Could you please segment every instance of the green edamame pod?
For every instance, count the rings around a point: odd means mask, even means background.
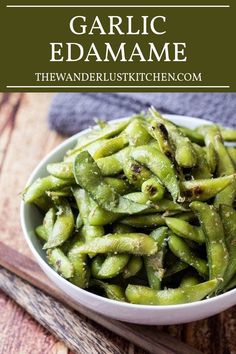
[[[105,176],[104,181],[113,188],[115,192],[121,195],[123,195],[128,192],[128,191],[130,187],[128,183],[124,180],[119,178],[110,177],[106,177]]]
[[[204,145],[204,139],[203,135],[199,133],[195,130],[190,129],[186,127],[178,126],[179,130],[186,136],[194,143],[195,143],[199,145]]]
[[[47,165],[47,170],[49,174],[55,177],[60,179],[74,181],[73,168],[73,164],[70,162],[61,162],[59,163],[51,163]]]
[[[230,157],[234,165],[234,166],[236,170],[236,148],[234,147],[227,147],[227,150]]]
[[[220,129],[223,140],[230,142],[235,142],[236,140],[236,130],[234,129],[232,129],[220,127]]]
[[[98,274],[104,261],[106,257],[103,255],[99,254],[93,258],[91,264],[91,274],[93,278],[99,278]]]
[[[123,224],[129,225],[135,227],[144,227],[142,228],[155,227],[165,225],[165,221],[164,217],[160,214],[156,213],[156,214],[141,215],[133,216],[128,216],[124,218],[123,218],[119,221]]]
[[[73,244],[68,253],[68,258],[71,263],[72,264],[74,269],[74,273],[73,277],[71,277],[70,281],[74,284],[82,288],[87,288],[89,284],[90,274],[90,270],[87,263],[87,255],[85,254],[81,254],[76,250],[83,245],[83,241],[78,241]]]
[[[195,179],[208,179],[212,177],[211,168],[208,164],[205,151],[204,152],[203,148],[196,144],[193,144],[194,149],[197,157],[197,162],[196,166],[192,169],[192,175],[194,178]]]
[[[214,147],[212,143],[210,141],[206,147],[206,157],[208,164],[210,168],[211,173],[214,173],[216,169],[217,163],[217,155]]]
[[[165,279],[166,278],[170,277],[175,274],[180,272],[188,268],[190,266],[187,263],[183,262],[182,261],[178,259],[175,263],[167,268],[164,274]]]
[[[236,273],[229,282],[224,289],[225,292],[232,289],[236,287]]]
[[[39,178],[33,182],[30,186],[27,187],[23,193],[23,197],[25,202],[27,203],[31,203],[35,201],[42,196],[43,196],[46,191],[59,189],[68,185],[72,183],[70,181],[59,179],[53,176],[49,175],[49,176],[43,178]]]
[[[96,160],[96,164],[97,164],[103,176],[110,176],[115,175],[123,171],[123,162],[124,160],[130,152],[131,147],[127,147],[123,149],[112,155],[98,159]]]
[[[80,239],[84,242],[89,242],[93,239],[97,237],[102,237],[104,234],[104,230],[103,226],[98,226],[84,225],[81,229],[79,233]]]
[[[118,134],[125,129],[125,127],[129,124],[129,120],[113,124],[107,124],[107,126],[102,129],[98,128],[94,128],[86,134],[84,134],[80,136],[76,145],[74,149],[69,150],[66,155],[68,156],[77,154],[78,153],[83,149],[92,143],[96,142],[98,140],[109,138],[113,137]]]
[[[207,146],[210,142],[213,145],[217,155],[217,176],[231,175],[234,174],[235,170],[233,163],[224,144],[219,128],[215,125],[209,125],[211,126],[206,126],[201,129],[205,132],[205,141]],[[217,194],[214,205],[217,207],[221,204],[226,204],[232,206],[235,198],[236,192],[236,181],[232,181],[232,183],[226,188]]]
[[[225,235],[225,240],[229,255],[229,259],[228,266],[225,272],[223,282],[219,285],[219,289],[224,289],[224,288],[229,282],[232,278],[235,273],[236,275],[236,212],[232,207],[225,205],[220,205],[219,213],[223,224]]]
[[[57,272],[63,277],[67,279],[72,277],[74,273],[74,270],[72,265],[68,258],[65,255],[60,248],[55,248],[47,251],[47,259],[48,257],[49,264],[51,264],[55,270]]]
[[[113,225],[113,230],[112,228],[113,233],[121,233],[119,234],[128,233],[134,233],[135,231],[136,230],[132,227],[131,226],[119,223]]]
[[[202,227],[193,226],[187,222],[178,218],[172,217],[165,217],[165,221],[168,227],[177,235],[184,238],[200,243],[204,243],[205,241],[205,236],[201,228]]]
[[[38,225],[40,226],[36,227],[35,231],[36,235],[42,239],[42,240],[47,242],[48,240],[48,234],[46,230],[45,229],[44,225]]]
[[[45,249],[52,248],[56,247],[60,245],[68,239],[71,235],[74,229],[74,218],[70,205],[66,199],[60,199],[57,205],[58,210],[56,220],[51,233],[49,236],[47,243],[42,247]]]
[[[46,232],[49,238],[51,234],[52,233],[56,218],[56,213],[55,208],[50,208],[46,214],[43,220],[43,224]]]
[[[183,288],[196,285],[200,283],[200,282],[197,276],[190,274],[186,274],[182,279],[180,284],[180,288]]]
[[[131,257],[127,254],[113,254],[107,256],[101,266],[98,272],[97,277],[99,279],[103,279],[112,278],[116,276],[121,273],[127,264],[130,258]]]
[[[236,179],[236,175],[235,174],[227,176],[210,179],[204,179],[185,181],[181,183],[182,189],[182,194],[188,201],[195,200],[205,201],[209,199],[210,199],[218,194],[229,186],[233,184]]]
[[[155,120],[159,123],[163,124],[167,130],[170,138],[173,143],[175,147],[175,158],[179,166],[183,167],[184,168],[190,168],[195,166],[197,161],[196,153],[195,152],[191,142],[188,137],[184,136],[182,132],[180,131],[176,125],[169,121],[165,119],[153,108],[152,109],[151,107],[150,112]]]
[[[85,190],[78,187],[74,187],[72,190],[79,210],[80,216],[82,220],[83,224],[87,224],[90,211],[90,198],[88,194]]]
[[[126,266],[124,267],[123,272],[123,277],[126,279],[130,277],[134,276],[142,269],[143,263],[142,258],[139,256],[133,255],[129,260]]]
[[[111,253],[128,253],[136,255],[150,255],[156,253],[157,249],[155,242],[152,238],[145,234],[139,233],[130,233],[126,234],[109,234],[104,236],[100,238],[96,238],[89,242],[78,247],[77,252],[83,254],[88,254]]]
[[[128,146],[128,140],[126,136],[122,135],[115,137],[108,140],[105,140],[103,143],[96,151],[93,155],[93,157],[95,160],[101,158],[112,155],[113,154],[125,147],[127,144]]]
[[[146,144],[150,141],[151,137],[143,126],[140,118],[134,118],[129,124],[123,132],[122,134],[121,132],[121,136],[123,136],[123,134],[126,136],[129,142],[130,146],[138,146]]]
[[[95,280],[92,280],[91,285],[101,287],[99,288],[103,289],[108,299],[119,301],[126,302],[126,300],[125,293],[121,286],[114,284],[109,284],[96,279],[97,280],[93,279]]]
[[[133,185],[138,188],[141,188],[142,184],[149,178],[150,178],[152,174],[150,170],[143,166],[133,159],[129,157],[130,158],[126,158],[123,162],[123,169],[124,173],[128,180],[131,185]]]
[[[184,240],[177,236],[172,233],[171,234],[169,238],[168,243],[170,250],[174,253],[176,257],[180,258],[180,260],[188,264],[194,268],[198,271],[201,276],[207,277],[209,272],[208,269],[207,262],[203,259],[199,258],[193,251],[184,241]]]
[[[120,216],[120,214],[117,214],[110,211],[106,210],[102,208],[95,202],[90,197],[90,211],[88,217],[88,223],[92,226],[101,226],[109,224],[117,220]]]
[[[176,201],[180,194],[179,185],[173,166],[168,158],[162,153],[156,149],[150,146],[142,146],[132,149],[131,155],[135,160],[144,165],[155,175],[156,175],[163,184],[171,194],[174,201]]]
[[[162,199],[164,195],[165,191],[165,189],[164,187],[156,177],[152,177],[144,182],[141,187],[141,191],[152,201],[158,201]]]
[[[173,161],[174,161],[174,152],[170,144],[169,139],[168,132],[164,124],[154,121],[156,120],[151,120],[149,124],[147,123],[144,125],[152,137],[157,141],[159,150],[169,158]]]
[[[216,279],[213,279],[196,285],[183,288],[170,289],[164,290],[155,290],[144,286],[132,285],[128,285],[125,292],[126,297],[128,301],[135,304],[152,305],[172,305],[191,302],[198,301],[204,298],[209,294],[213,292],[216,287],[218,283]]]
[[[53,205],[52,199],[48,196],[49,195],[45,193],[38,198],[34,199],[33,203],[42,211],[45,212],[47,212]]]
[[[76,228],[76,230],[79,230],[83,225],[83,220],[80,213],[77,215],[77,216],[75,224]]]
[[[164,276],[165,271],[164,266],[164,257],[166,249],[166,239],[168,236],[168,228],[166,227],[161,227],[151,232],[150,236],[154,239],[156,243],[158,248],[158,252],[154,255],[150,256],[145,256],[144,258],[144,262],[146,270],[149,286],[154,289],[159,290],[161,286],[161,282]]]
[[[197,214],[206,238],[209,271],[210,280],[215,278],[223,281],[226,269],[227,269],[229,256],[225,242],[224,230],[221,219],[214,206],[202,202],[197,201],[190,203],[190,208]]]
[[[109,211],[118,213],[131,214],[137,213],[143,211],[149,207],[141,204],[135,203],[121,196],[113,190],[114,189],[105,182],[100,170],[93,159],[87,151],[83,151],[76,157],[74,165],[74,172],[75,178],[77,183],[90,193],[93,198],[100,206]]]

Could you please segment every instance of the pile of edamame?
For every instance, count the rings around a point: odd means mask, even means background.
[[[97,126],[87,133],[80,136],[75,147],[67,152],[62,162],[47,164],[48,177],[38,179],[24,190],[24,202],[35,204],[43,213],[43,223],[35,228],[36,235],[40,238],[49,263],[60,275],[79,287],[114,300],[147,305],[169,305],[196,301],[222,293],[236,286],[236,212],[235,208],[236,188],[236,148],[224,142],[229,141],[236,141],[236,131],[215,125],[204,125],[194,129],[178,126],[163,117],[152,107],[148,112],[114,123],[99,121]]]

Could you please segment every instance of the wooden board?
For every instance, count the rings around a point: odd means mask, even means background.
[[[46,288],[51,286],[48,280],[39,270],[23,238],[19,220],[19,212],[20,194],[32,170],[45,155],[64,139],[54,132],[50,132],[48,128],[46,118],[52,94],[47,93],[31,93],[29,94],[1,94],[0,99],[0,189],[1,193],[0,206],[0,239],[2,243],[10,248],[10,252],[15,251],[19,257],[3,257],[5,253],[0,257],[0,263],[8,263],[8,268],[16,271],[20,266],[22,274],[25,278],[29,277],[30,282],[34,281],[36,285]],[[155,329],[156,333],[166,332],[205,353],[215,353],[219,354],[228,353],[232,354],[236,353],[236,338],[234,334],[236,329],[236,306],[223,313],[208,319],[189,324],[174,326],[159,326]],[[144,353],[142,349],[137,348],[113,334],[109,334],[114,340],[119,342],[125,354],[133,352],[140,354]],[[0,300],[0,312],[5,310]],[[16,259],[20,260],[20,265],[16,263]],[[1,349],[1,337],[0,339],[0,351]],[[53,346],[50,341],[49,346]],[[53,342],[56,346],[57,341]],[[104,328],[104,336],[106,331]]]

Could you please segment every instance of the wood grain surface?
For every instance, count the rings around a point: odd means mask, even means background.
[[[16,93],[14,94],[0,94],[0,189],[1,193],[0,204],[0,238],[1,242],[27,258],[23,258],[26,262],[22,267],[30,267],[27,259],[32,260],[32,256],[23,238],[19,220],[19,210],[20,194],[31,171],[46,154],[56,145],[64,139],[54,132],[50,132],[48,128],[46,118],[52,94],[37,93],[23,94]],[[39,353],[68,353],[66,346],[59,341],[35,321],[24,311],[2,293],[0,293],[0,353],[18,354]],[[236,306],[221,314],[207,319],[189,324],[174,326],[162,326],[156,327],[157,334],[161,330],[181,340],[206,354],[236,354]],[[143,350],[104,329],[104,333],[122,350],[124,354],[132,353],[143,354]]]
[[[202,353],[166,333],[160,330],[157,331],[155,326],[140,326],[117,321],[100,315],[78,304],[54,287],[53,285],[43,273],[37,264],[26,256],[23,256],[16,251],[4,244],[0,242],[0,264],[12,272],[18,275],[32,284],[43,290],[70,307],[74,308],[78,312],[74,315],[80,317],[79,323],[82,328],[87,325],[87,319],[84,325],[84,318],[89,319],[101,326],[117,334],[126,340],[142,348],[147,352],[154,354],[190,354],[199,354]],[[33,297],[34,290],[30,291],[30,286],[26,286],[28,294],[25,303],[20,294],[22,289],[18,288],[24,287],[24,283],[19,287],[19,280],[11,275],[5,274],[6,270],[0,268],[0,289],[4,290],[24,308],[38,319],[34,306],[30,309],[27,299]],[[109,338],[104,336],[103,340],[110,349],[111,354],[113,353],[112,349],[113,345],[110,345]],[[69,338],[73,337],[68,326],[65,334]],[[47,306],[45,301],[45,310],[51,311],[51,306]],[[43,322],[49,319],[39,318]],[[51,316],[52,318],[54,313],[52,310]],[[74,347],[74,341],[70,344]],[[32,300],[29,305],[34,304]],[[52,328],[52,332],[55,333],[54,328]],[[88,336],[92,336],[91,335],[88,330]],[[14,289],[19,289],[16,293]],[[14,262],[10,261],[14,258]],[[60,325],[58,330],[60,333]],[[92,335],[93,336],[93,331],[91,328]],[[41,297],[38,301],[41,302]],[[65,318],[68,316],[65,313]],[[43,312],[40,313],[42,317]]]

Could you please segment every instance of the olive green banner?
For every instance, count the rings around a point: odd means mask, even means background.
[[[142,1],[118,1],[114,2],[104,1],[34,1],[27,0],[17,1],[10,0],[0,5],[1,51],[0,82],[2,91],[148,91],[213,91],[236,92],[235,67],[236,60],[235,41],[235,4],[232,0],[186,1],[149,1],[147,5]]]

